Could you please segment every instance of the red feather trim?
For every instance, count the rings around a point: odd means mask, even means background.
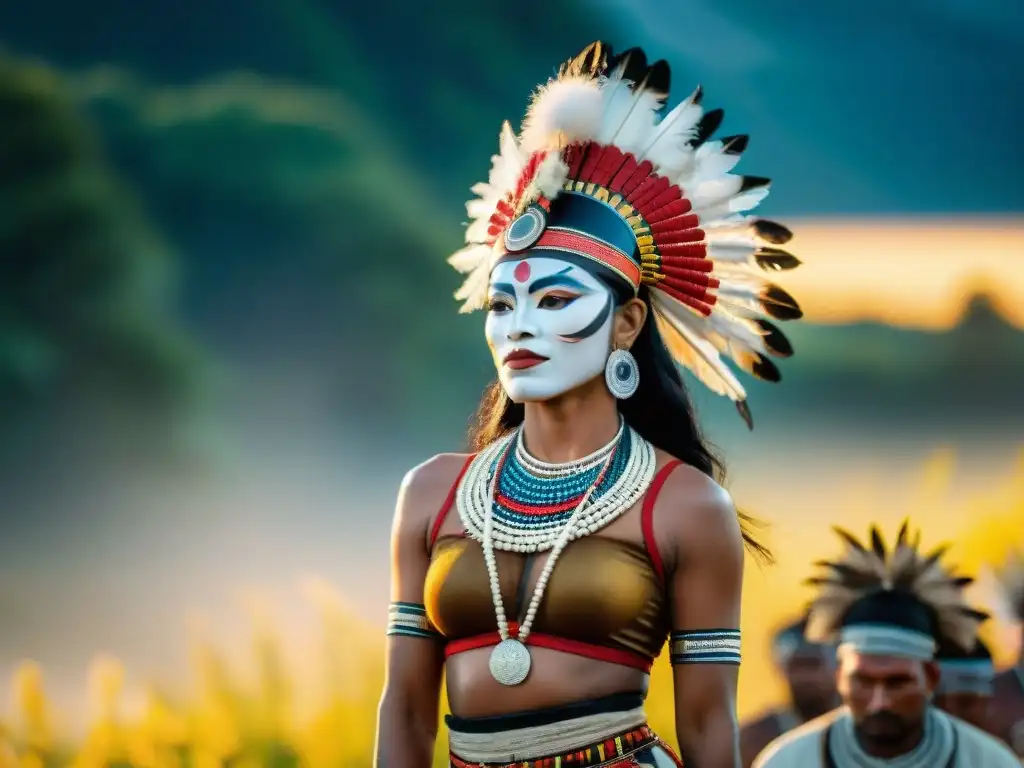
[[[644,202],[651,200],[670,186],[670,183],[667,178],[655,175],[651,175],[633,190],[627,198],[633,206],[642,212],[642,207]]]
[[[621,150],[614,146],[610,146],[605,149],[600,162],[595,170],[593,177],[594,182],[604,187],[608,187],[613,177],[622,164],[625,157]]]
[[[705,239],[705,235],[704,231],[698,228],[692,229],[681,229],[661,232],[655,234],[652,228],[652,234],[654,234],[657,242],[662,246],[686,243],[700,242]]]
[[[497,213],[503,215],[509,219],[515,215],[515,210],[510,200],[499,200],[496,207]],[[494,219],[493,214],[492,216],[492,222]]]
[[[638,167],[637,159],[630,153],[625,155],[625,160],[621,168],[614,175],[608,187],[614,191],[622,192],[627,182],[636,171]]]
[[[663,245],[659,245],[659,250],[660,254],[665,261],[670,261],[675,262],[675,257],[698,259],[702,259],[706,258],[707,252],[707,247],[706,243],[701,242],[699,243],[668,243]]]
[[[520,175],[513,199],[517,202],[521,200],[523,195],[535,177],[540,165],[548,153],[545,151],[538,151],[531,155]]]
[[[636,166],[629,178],[624,182],[618,190],[622,195],[628,198],[633,191],[641,184],[649,178],[653,170],[653,165],[649,160],[645,160]]]
[[[578,180],[588,183],[595,183],[595,173],[603,157],[609,148],[603,146],[591,143],[591,144],[579,175]]]
[[[678,257],[670,256],[666,257],[662,255],[661,263],[659,269],[667,274],[669,270],[685,270],[706,273],[712,272],[714,268],[714,261],[707,259]]]
[[[683,197],[670,203],[666,206],[658,210],[651,212],[649,216],[644,216],[648,223],[652,225],[657,222],[663,221],[688,213],[692,210],[692,204],[687,198]]]
[[[708,287],[690,282],[690,281],[670,276],[667,276],[658,282],[658,287],[671,288],[681,293],[705,303],[708,292]]]
[[[655,222],[649,222],[652,234],[667,234],[678,231],[691,231],[698,227],[700,223],[699,217],[695,214],[691,213],[662,220]]]
[[[671,266],[662,266],[660,271],[668,277],[674,280],[681,280],[698,286],[702,286],[712,290],[717,289],[721,282],[716,278],[712,277],[708,271],[689,270]]]
[[[682,198],[683,194],[681,189],[677,185],[673,185],[649,201],[643,201],[640,206],[645,210],[653,214],[670,203]]]
[[[665,281],[661,281],[658,285],[656,289],[661,290],[668,295],[706,317],[710,315],[712,311],[711,304],[697,299],[670,286],[665,285]]]
[[[569,169],[568,177],[574,179],[578,178],[578,173],[586,155],[584,146],[579,143],[573,143],[567,147],[564,152],[563,159]]]

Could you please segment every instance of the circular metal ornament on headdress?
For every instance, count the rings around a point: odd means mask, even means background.
[[[504,241],[506,250],[511,253],[521,252],[531,247],[539,240],[547,225],[547,213],[539,206],[534,204],[529,206],[523,213],[509,224],[504,235]]]
[[[501,641],[492,651],[489,661],[489,668],[494,679],[501,684],[507,686],[514,686],[523,682],[529,674],[532,661],[529,651],[524,643],[514,638],[509,638]]]
[[[628,350],[613,350],[609,356],[606,364],[605,373],[606,385],[613,396],[618,399],[628,399],[636,392],[639,382],[639,370],[635,359]]]

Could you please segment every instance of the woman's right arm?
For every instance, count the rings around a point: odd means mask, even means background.
[[[440,507],[447,492],[442,480],[446,473],[449,456],[439,456],[410,471],[404,479],[399,493],[392,530],[391,561],[391,603],[389,614],[385,684],[379,707],[374,767],[379,768],[423,768],[432,764],[438,726],[440,690],[444,658],[441,638],[426,621],[422,613],[424,583],[429,563],[427,544],[428,530],[433,514]]]

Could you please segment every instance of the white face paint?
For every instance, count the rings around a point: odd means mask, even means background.
[[[511,400],[518,403],[546,400],[561,395],[602,374],[611,348],[611,328],[615,305],[612,293],[601,281],[580,267],[552,257],[532,257],[520,261],[510,260],[499,263],[491,273],[485,333],[502,385]]]

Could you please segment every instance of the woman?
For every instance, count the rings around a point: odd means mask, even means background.
[[[476,186],[466,247],[450,260],[468,279],[458,294],[465,311],[487,308],[486,336],[499,376],[485,396],[472,437],[473,455],[439,455],[409,473],[400,492],[393,533],[393,580],[387,679],[379,714],[377,765],[383,768],[426,768],[434,751],[442,668],[446,673],[451,766],[674,766],[682,763],[646,726],[642,707],[651,663],[669,638],[675,681],[677,738],[688,764],[713,768],[739,765],[735,705],[744,538],[753,547],[728,496],[714,481],[719,468],[698,431],[675,362],[686,365],[709,387],[734,399],[749,424],[743,388],[718,354],[726,353],[744,370],[771,381],[779,377],[767,354],[790,355],[788,341],[763,316],[790,319],[801,314],[792,297],[763,279],[762,270],[797,266],[794,256],[763,244],[789,239],[784,227],[741,216],[767,194],[767,179],[728,175],[746,144],[745,136],[710,141],[722,111],[702,112],[699,90],[662,118],[670,71],[663,60],[649,66],[639,49],[614,57],[606,45],[596,42],[562,66],[558,76],[537,92],[518,138],[505,123],[488,183]]]

